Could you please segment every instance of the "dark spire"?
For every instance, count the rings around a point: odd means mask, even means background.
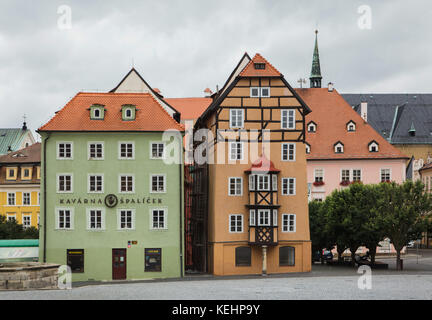
[[[315,46],[313,56],[312,67],[310,79],[310,87],[313,88],[321,88],[321,83],[322,79],[320,67],[320,63],[318,47],[318,42],[317,38],[318,30],[315,30],[316,37],[315,40]]]

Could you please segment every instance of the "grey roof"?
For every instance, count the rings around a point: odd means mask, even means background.
[[[432,144],[432,94],[342,94],[345,100],[360,114],[360,102],[368,102],[368,121],[374,129],[393,144]],[[415,135],[411,135],[409,131],[415,128]]]
[[[16,128],[6,129],[0,128],[0,155],[8,154],[7,153],[10,146],[11,150],[11,151],[15,151],[19,149],[20,146],[23,139],[28,132],[28,130],[24,130],[21,128]]]

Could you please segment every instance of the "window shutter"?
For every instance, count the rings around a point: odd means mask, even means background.
[[[70,229],[73,230],[74,228],[74,211],[73,209],[69,209],[70,211]]]
[[[272,176],[272,189],[273,191],[277,191],[278,188],[277,183],[277,176],[278,175],[274,174]]]
[[[106,227],[105,222],[106,219],[105,210],[102,210],[101,213],[101,226],[102,230],[105,230]]]
[[[249,224],[250,226],[254,226],[256,225],[255,218],[255,210],[250,210],[250,215]]]
[[[278,226],[278,214],[277,210],[273,210],[273,226]]]
[[[249,174],[249,189],[250,191],[254,191],[255,189],[255,175],[251,174],[250,176]]]

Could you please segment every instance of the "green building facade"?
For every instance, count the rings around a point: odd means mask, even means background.
[[[114,280],[181,277],[183,273],[183,167],[181,161],[169,163],[165,160],[174,156],[178,159],[183,159],[182,128],[150,94],[84,94],[79,94],[49,122],[38,130],[42,137],[41,209],[39,261],[71,266],[73,281]],[[174,129],[178,131],[168,142],[163,139],[164,131]],[[124,112],[125,106],[132,108],[132,112]],[[96,108],[102,108],[101,112],[93,113]]]

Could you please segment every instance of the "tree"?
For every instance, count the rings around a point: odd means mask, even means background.
[[[22,225],[18,224],[15,219],[8,221],[5,216],[0,215],[0,239],[39,239],[39,233],[38,229],[32,227],[25,229]]]
[[[309,204],[310,233],[312,244],[312,254],[318,251],[320,252],[320,256],[321,258],[322,249],[326,248],[330,250],[334,247],[333,243],[328,234],[325,227],[327,223],[326,218],[326,210],[324,202],[315,201],[311,201]]]
[[[364,245],[366,239],[370,230],[364,226],[367,225],[371,210],[375,204],[373,194],[373,188],[370,186],[357,183],[350,185],[349,188],[333,192],[331,196],[331,212],[333,224],[337,229],[337,235],[338,253],[342,254],[343,252],[342,248],[339,249],[339,243],[342,243],[345,247],[350,249],[351,255],[351,261],[352,265],[355,265],[355,258],[356,252],[360,246]]]
[[[378,187],[379,196],[378,197],[378,204],[375,210],[377,217],[377,222],[384,233],[390,239],[394,246],[397,253],[396,265],[398,270],[402,270],[400,254],[403,247],[407,245],[409,241],[419,239],[423,231],[427,230],[427,221],[426,217],[432,206],[431,199],[431,195],[425,192],[423,184],[419,181],[413,182],[409,180],[400,185],[394,182],[390,183],[381,183]]]

